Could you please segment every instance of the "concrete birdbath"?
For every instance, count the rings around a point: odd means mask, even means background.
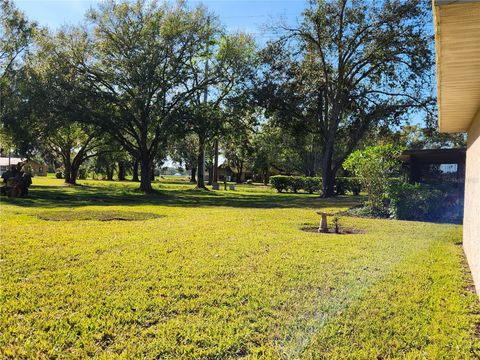
[[[334,214],[318,211],[317,210],[317,215],[318,213],[321,217],[320,225],[318,229],[318,232],[328,233],[328,227],[327,216],[333,216]]]

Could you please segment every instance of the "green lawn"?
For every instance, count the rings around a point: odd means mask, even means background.
[[[302,227],[319,223],[315,210],[342,211],[362,200],[351,196],[328,200],[305,194],[278,194],[263,186],[243,186],[234,191],[205,192],[192,190],[192,185],[181,181],[163,181],[155,185],[158,193],[146,196],[134,190],[139,184],[84,180],[81,187],[65,187],[60,180],[35,178],[30,199],[1,199],[0,282],[0,358],[100,358],[195,359],[272,358],[383,359],[388,358],[467,359],[480,357],[480,347],[477,330],[479,307],[464,260],[460,226],[341,217],[341,225],[362,230],[362,234],[348,235],[320,234],[302,231]],[[103,222],[105,210],[118,219]],[[142,214],[127,214],[134,212],[147,213],[148,220],[141,220]]]

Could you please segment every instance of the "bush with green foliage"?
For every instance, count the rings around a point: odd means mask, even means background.
[[[344,195],[348,192],[352,193],[354,195],[359,195],[360,192],[362,188],[360,180],[356,178],[350,177],[337,177],[335,180],[335,193],[338,195]]]
[[[87,179],[88,173],[88,169],[85,167],[81,167],[79,170],[78,175],[78,179],[83,180]]]
[[[390,202],[389,208],[391,216],[397,219],[406,220],[429,221],[439,220],[444,212],[446,193],[430,185],[417,183],[413,184],[402,181],[392,181],[389,186],[388,195]]]
[[[274,176],[270,177],[270,183],[272,186],[274,188],[280,193],[285,190],[289,189],[289,176],[279,175]]]
[[[290,190],[296,194],[300,189],[311,194],[320,192],[322,188],[322,179],[318,177],[291,176],[281,175],[277,175],[270,178],[270,184],[279,192]],[[335,183],[336,195],[344,195],[348,192],[350,192],[354,195],[358,195],[361,190],[361,183],[359,179],[350,177],[337,177]]]
[[[345,213],[350,216],[366,218],[388,218],[390,215],[388,208],[374,209],[368,206],[367,206],[359,205],[361,206],[356,206],[346,211]]]
[[[290,176],[288,180],[289,188],[292,192],[297,193],[299,190],[304,189],[304,177],[298,176]]]
[[[319,177],[304,177],[303,182],[304,180],[304,185],[303,189],[307,192],[311,194],[318,192],[320,192],[322,188],[322,179]]]
[[[368,195],[368,200],[367,205],[375,210],[381,210],[384,206],[384,201],[388,186],[388,182],[391,177],[400,170],[401,162],[399,158],[402,152],[402,148],[394,145],[381,145],[379,146],[371,146],[364,149],[353,152],[346,160],[343,165],[344,168],[355,175],[361,183]]]
[[[357,178],[350,177],[352,178],[346,178],[348,179],[347,184],[347,188],[352,194],[356,196],[359,195],[362,189],[362,185],[361,181]]]
[[[346,178],[341,177],[337,177],[335,180],[335,194],[338,195],[345,195],[347,191],[347,181],[345,180]]]
[[[299,190],[303,190],[308,193],[312,194],[321,190],[322,180],[318,177],[289,176],[281,175],[277,175],[270,178],[270,184],[279,192],[290,190],[296,194]]]

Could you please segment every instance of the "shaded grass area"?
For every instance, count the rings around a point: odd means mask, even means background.
[[[343,196],[335,199],[318,199],[318,195],[302,194],[279,194],[265,186],[240,185],[235,191],[213,191],[195,190],[193,185],[187,182],[175,181],[166,181],[154,183],[155,192],[147,196],[137,190],[139,184],[134,182],[91,181],[80,181],[80,186],[68,186],[63,184],[62,180],[43,178],[36,178],[27,198],[12,198],[2,197],[2,203],[29,207],[72,207],[118,205],[158,205],[188,207],[210,206],[215,207],[266,208],[317,208],[320,200],[321,207],[336,207],[341,206],[346,209],[362,201],[362,197]]]
[[[344,236],[303,232],[302,227],[319,225],[314,208],[331,212],[343,211],[358,202],[359,198],[319,199],[311,195],[277,194],[264,187],[241,187],[235,192],[194,192],[189,184],[164,182],[156,185],[159,194],[147,195],[136,193],[132,183],[87,182],[81,187],[64,187],[56,179],[35,179],[31,199],[1,199],[0,280],[0,357],[9,358],[165,358],[169,359],[256,358],[345,358],[360,359],[383,358],[476,358],[479,347],[474,328],[479,319],[477,298],[469,289],[469,275],[465,270],[462,248],[456,244],[461,240],[461,226],[341,217],[341,226],[360,229],[363,233]],[[162,216],[154,219],[125,222],[81,221],[81,214],[105,212],[142,212]],[[39,220],[35,215],[63,210],[80,217],[67,222]]]
[[[89,220],[100,221],[136,221],[154,219],[162,216],[152,213],[129,211],[90,210],[82,211],[75,211],[55,210],[53,211],[43,211],[37,214],[37,217],[42,220],[51,221],[85,221]]]

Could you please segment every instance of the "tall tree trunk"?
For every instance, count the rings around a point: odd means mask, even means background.
[[[263,181],[264,185],[268,185],[269,183],[269,177],[268,170],[265,170],[263,173]]]
[[[71,179],[71,161],[70,157],[64,157],[64,182],[68,184],[70,183]]]
[[[79,167],[79,165],[74,163],[73,165],[72,163],[72,168],[71,168],[69,184],[74,185],[78,184],[76,182],[76,181],[78,177]]]
[[[244,162],[242,161],[240,161],[239,164],[238,172],[236,182],[237,184],[241,184],[243,181],[242,182],[243,168]]]
[[[199,139],[198,155],[197,164],[197,188],[199,188],[206,189],[205,182],[205,143],[203,139]]]
[[[135,182],[139,182],[139,161],[137,160],[135,160],[133,166],[133,179],[131,179]]]
[[[207,184],[210,185],[212,185],[213,173],[214,172],[213,167],[214,167],[213,165],[213,161],[209,167],[209,173],[208,180]]]
[[[78,154],[73,160],[73,161],[69,162],[68,166],[66,164],[66,168],[67,170],[68,167],[68,171],[66,170],[65,174],[65,183],[71,184],[72,185],[76,185],[76,178],[77,180],[80,164],[78,157],[77,159]]]
[[[79,171],[81,164],[85,161],[83,148],[81,149],[74,158],[71,162],[70,167],[70,175],[68,181],[68,183],[72,185],[77,185],[76,181],[78,177]]]
[[[197,170],[196,166],[192,166],[191,169],[191,177],[190,182],[195,183],[196,183],[196,174]]]
[[[88,157],[85,157],[89,143],[93,140],[93,136],[90,136],[76,154],[72,161],[70,159],[70,155],[68,151],[68,156],[66,157],[69,169],[69,177],[65,176],[65,182],[70,183],[68,184],[76,185],[76,180],[78,177],[79,170],[81,165]]]
[[[332,164],[333,151],[334,143],[333,135],[329,138],[328,138],[323,150],[321,158],[322,182],[322,197],[326,198],[335,196],[335,177],[337,168],[333,169]]]
[[[329,157],[327,153],[323,156],[322,167],[322,197],[333,197],[335,194],[335,178],[336,170],[332,169],[331,155]]]
[[[334,170],[330,169],[326,169],[326,171],[322,171],[322,188],[323,190],[322,197],[333,197],[335,194],[335,174]]]
[[[122,160],[118,162],[118,180],[120,181],[124,181],[125,179],[126,171],[125,166],[125,162]]]
[[[155,181],[155,167],[152,162],[151,167],[151,180],[154,181]]]
[[[140,190],[146,192],[151,192],[152,190],[151,179],[151,171],[152,163],[149,154],[146,152],[144,152],[141,157],[140,165],[141,169],[141,173]]]
[[[212,178],[213,183],[218,183],[218,167],[219,149],[219,145],[218,138],[215,138],[214,143],[214,153],[213,172],[213,180]]]
[[[107,166],[107,179],[108,181],[112,181],[113,180],[114,172],[114,165],[110,165],[112,166]]]

